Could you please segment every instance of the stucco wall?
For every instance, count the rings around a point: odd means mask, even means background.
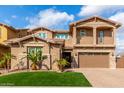
[[[65,42],[65,47],[72,47],[73,45],[73,40],[72,36],[69,36],[69,39],[66,39]]]
[[[13,31],[9,29],[7,31],[7,39],[16,38],[17,36],[17,32],[15,31]]]
[[[122,56],[118,58],[117,58],[116,62],[117,60],[116,67],[119,68],[124,68],[124,56]]]
[[[80,44],[93,44],[93,30],[91,29],[87,29],[81,28],[83,29],[77,29],[77,43]],[[80,31],[82,31],[83,30],[86,34],[86,36],[80,36]]]
[[[52,45],[51,48],[51,52],[52,64],[52,69],[54,70],[58,70],[58,68],[56,60],[59,60],[61,56],[61,50],[59,49],[61,49],[59,45]]]
[[[0,42],[1,43],[6,40],[7,40],[7,28],[3,26],[0,26],[1,31]]]
[[[43,55],[46,55],[48,58],[47,59],[43,61],[42,69],[50,69],[50,65],[51,65],[53,69],[57,69],[55,65],[57,64],[55,63],[56,64],[52,64],[55,60],[60,58],[60,47],[57,45],[53,45],[50,47],[49,43],[47,43],[43,41],[37,41],[35,42],[31,40],[28,40],[21,42],[21,46],[17,45],[12,45],[11,49],[11,53],[16,57],[16,59],[12,59],[11,64],[11,69],[15,69],[22,68],[20,65],[18,68],[18,65],[20,61],[21,57],[23,57],[27,55],[27,47],[35,47],[39,46],[37,47],[42,47]],[[24,65],[23,67],[27,67],[27,61],[28,63],[27,57],[23,59]],[[32,63],[30,60],[29,63],[29,68],[32,68],[30,67]],[[50,50],[51,52],[51,53],[50,55]],[[51,63],[50,60],[50,58],[51,59]],[[49,57],[51,56],[51,58]],[[51,50],[50,49],[51,47]]]

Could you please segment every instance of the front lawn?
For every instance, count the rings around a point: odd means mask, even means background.
[[[19,73],[16,73],[4,76],[0,76],[0,86],[78,86],[91,87],[91,85],[82,73],[70,72],[59,73],[55,72],[23,72]]]

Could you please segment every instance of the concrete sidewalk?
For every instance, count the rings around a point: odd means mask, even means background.
[[[121,88],[119,87],[124,87],[124,69],[107,69],[109,68],[105,69],[96,69],[92,68],[84,69],[86,68],[82,69],[81,68],[77,69],[70,69],[76,72],[82,72],[93,86],[94,87],[101,87],[105,88],[106,87],[107,88],[114,87]]]

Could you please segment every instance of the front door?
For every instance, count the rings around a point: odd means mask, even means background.
[[[70,64],[65,67],[66,68],[71,68],[71,52],[63,52],[62,54],[62,58],[66,59]]]

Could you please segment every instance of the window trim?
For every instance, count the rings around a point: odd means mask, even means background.
[[[87,35],[86,30],[80,30],[80,34],[79,32],[80,36],[81,37],[85,37]],[[81,33],[82,33],[82,34],[81,35]]]
[[[45,32],[39,32],[41,33],[37,33],[37,36],[41,38],[47,38],[47,33]]]
[[[104,31],[99,31],[99,43],[102,44],[104,43]]]
[[[56,35],[55,33],[55,38],[60,39],[67,39],[65,40],[69,39],[69,34],[61,34],[57,33]]]

